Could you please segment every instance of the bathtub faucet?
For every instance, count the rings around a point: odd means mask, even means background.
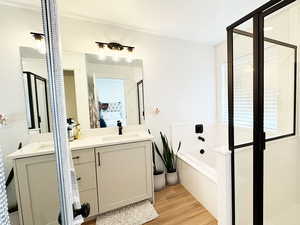
[[[204,142],[205,142],[205,139],[203,137],[199,136],[198,135],[198,140],[200,140]]]

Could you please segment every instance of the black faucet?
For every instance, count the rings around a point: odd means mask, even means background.
[[[118,131],[119,131],[119,135],[122,135],[123,134],[123,130],[122,123],[121,121],[117,121]]]
[[[205,141],[204,137],[198,136],[198,140],[200,140],[204,142],[205,142]]]

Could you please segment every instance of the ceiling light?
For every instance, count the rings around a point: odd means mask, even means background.
[[[32,32],[30,34],[33,36],[36,42],[36,47],[38,51],[42,54],[46,54],[46,49],[45,38],[44,34],[40,33]]]

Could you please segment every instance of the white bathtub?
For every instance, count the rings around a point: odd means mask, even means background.
[[[231,222],[231,182],[230,177],[231,173],[230,166],[230,153],[227,146],[227,127],[215,126],[204,127],[204,134],[195,134],[194,129],[195,123],[185,123],[183,124],[176,124],[172,126],[172,142],[174,149],[176,149],[180,140],[182,143],[182,147],[178,154],[178,171],[181,184],[207,209],[218,221],[218,225],[229,225]],[[198,139],[198,135],[205,138],[205,142]],[[200,154],[200,150],[204,150],[204,154]]]

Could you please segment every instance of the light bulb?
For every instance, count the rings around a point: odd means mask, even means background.
[[[98,59],[101,61],[105,61],[106,57],[103,53],[99,53],[98,55]]]
[[[126,62],[131,63],[132,63],[133,59],[133,58],[132,54],[128,54],[128,56],[126,58]]]
[[[98,60],[99,59],[101,61],[105,61],[106,57],[106,48],[104,45],[103,48],[99,48]]]
[[[126,59],[127,62],[130,63],[133,61],[134,57],[133,47],[132,49],[130,49],[132,48],[128,49],[128,51]]]
[[[112,59],[114,62],[118,62],[120,60],[119,53],[117,50],[113,50],[112,55]]]
[[[46,49],[45,40],[42,38],[41,40],[37,40],[37,50],[42,54],[46,54]]]

